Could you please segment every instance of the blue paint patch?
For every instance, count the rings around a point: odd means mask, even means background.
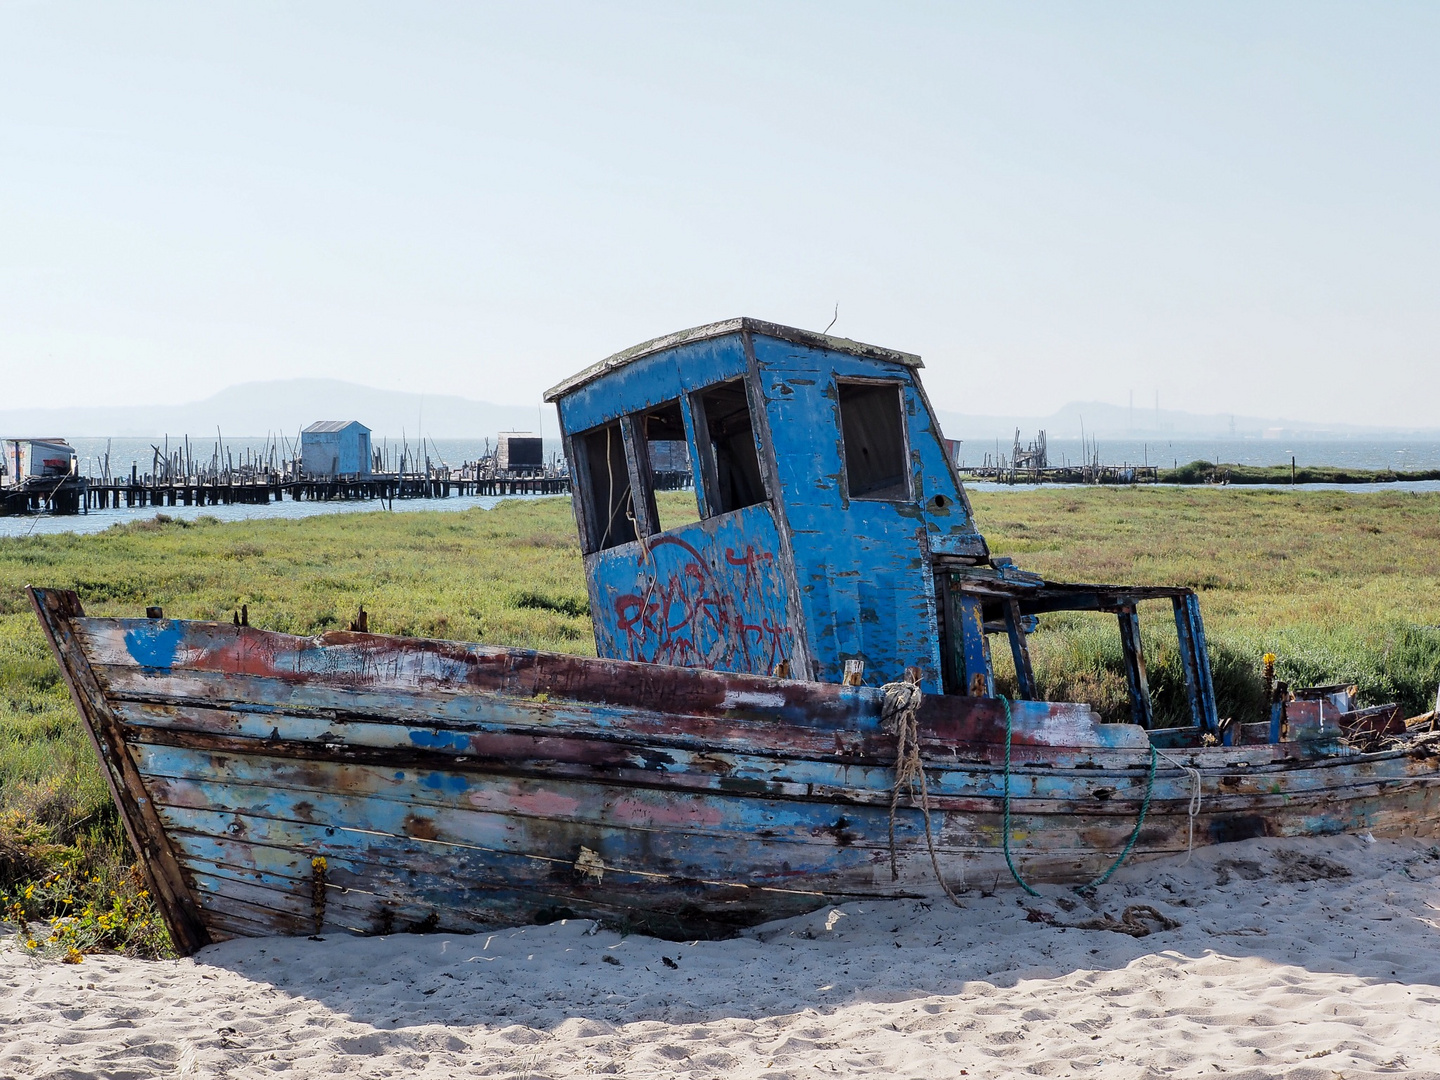
[[[143,624],[126,631],[124,638],[127,650],[132,658],[148,673],[168,673],[172,666],[183,634],[183,627],[178,622],[158,621]]]
[[[432,790],[453,792],[458,793],[467,790],[469,785],[466,779],[461,775],[436,772],[429,772],[421,782],[423,786]]]
[[[416,746],[427,749],[450,750],[469,750],[469,736],[459,732],[438,731],[410,730],[409,735],[410,739]]]

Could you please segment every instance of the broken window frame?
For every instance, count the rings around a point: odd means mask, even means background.
[[[1177,644],[1194,731],[1221,735],[1205,630],[1195,590],[1186,587],[1099,585],[1034,581],[1034,586],[1000,587],[975,580],[976,567],[940,566],[935,577],[943,665],[941,682],[947,694],[971,695],[983,687],[983,697],[995,694],[988,637],[999,634],[1009,638],[1021,699],[1039,695],[1026,640],[1039,614],[1065,611],[1106,613],[1118,620],[1132,722],[1148,730],[1155,730],[1155,705],[1150,696],[1138,604],[1147,601],[1169,602],[1177,630]]]
[[[836,415],[845,499],[855,501],[889,503],[905,503],[913,501],[915,487],[909,429],[909,414],[905,392],[907,384],[904,380],[895,378],[866,378],[837,376],[835,380],[836,392]],[[849,456],[850,450],[846,436],[844,405],[842,399],[843,387],[893,387],[899,411],[899,424],[901,467],[903,494],[886,494],[897,489],[893,486],[857,494],[852,491]]]
[[[760,443],[760,434],[756,422],[757,408],[748,378],[739,376],[717,382],[687,394],[685,401],[688,408],[691,450],[694,454],[698,485],[697,494],[701,518],[706,519],[769,502],[772,497],[763,462],[764,449]],[[754,484],[760,497],[735,505],[727,505],[722,492],[718,462],[705,398],[719,389],[737,385],[743,393],[749,421],[750,438],[749,445],[754,454]]]
[[[636,474],[629,430],[632,426],[628,416],[605,422],[571,435],[572,460],[576,462],[576,480],[585,523],[585,548],[588,555],[637,541],[644,511],[635,500]],[[605,460],[605,484],[597,484],[597,450]],[[602,486],[608,495],[603,512],[598,499]],[[624,484],[617,500],[615,493],[620,479]],[[599,448],[602,433],[606,440],[604,447]],[[620,477],[616,475],[616,464],[622,466]]]
[[[693,472],[691,426],[681,398],[673,398],[622,417],[621,424],[626,437],[627,459],[632,475],[632,493],[640,535],[646,537],[654,536],[662,532],[656,498],[655,473],[650,451],[649,422],[651,415],[673,408],[680,423],[680,438],[674,441],[683,443],[686,448],[687,464]],[[639,492],[640,499],[634,500],[634,492]]]

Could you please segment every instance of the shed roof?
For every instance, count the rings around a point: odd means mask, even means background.
[[[330,421],[318,421],[311,424],[302,429],[302,433],[319,433],[340,432],[353,425],[361,427],[368,432],[370,429],[358,421],[352,420],[343,421],[337,420]]]
[[[738,317],[661,336],[617,353],[589,367],[546,391],[544,401],[551,402],[619,367],[645,356],[687,343],[720,337],[742,331],[748,331],[808,346],[843,352],[862,357],[898,363],[915,368],[924,366],[919,355],[894,350],[747,317]]]

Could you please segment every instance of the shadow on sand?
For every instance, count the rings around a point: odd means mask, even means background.
[[[1129,866],[1090,900],[1053,886],[1038,901],[1003,881],[992,896],[970,891],[961,910],[943,900],[852,904],[761,927],[731,940],[682,943],[615,934],[585,920],[496,930],[493,934],[238,940],[210,947],[194,958],[377,1028],[482,1023],[547,1030],[580,1018],[606,1026],[651,1022],[697,1024],[724,1018],[760,1019],[810,1010],[825,1013],[857,1004],[985,995],[1031,980],[1061,980],[1077,989],[1139,965],[1165,965],[1179,977],[1234,960],[1262,960],[1282,982],[1290,969],[1379,983],[1440,987],[1440,854],[1424,842],[1337,838],[1314,840],[1258,840],[1197,850],[1189,861],[1174,859]],[[1148,905],[1180,925],[1141,937],[1073,926],[1108,914],[1118,920],[1130,905]]]

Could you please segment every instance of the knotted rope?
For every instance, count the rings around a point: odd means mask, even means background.
[[[1203,781],[1201,772],[1195,767],[1188,765],[1163,751],[1157,751],[1160,756],[1189,775],[1192,787],[1190,800],[1187,808],[1188,820],[1187,854],[1185,860],[1179,865],[1188,865],[1193,854],[1195,822],[1201,810]]]
[[[948,898],[957,906],[963,906],[960,900],[947,884],[940,869],[933,839],[928,790],[921,756],[918,729],[918,710],[923,699],[923,693],[918,685],[908,682],[892,682],[882,686],[882,729],[897,736],[897,741],[894,783],[889,816],[889,847],[893,881],[898,878],[898,864],[895,837],[896,812],[902,789],[907,790],[912,804],[918,803],[923,813],[925,838],[935,877]]]

